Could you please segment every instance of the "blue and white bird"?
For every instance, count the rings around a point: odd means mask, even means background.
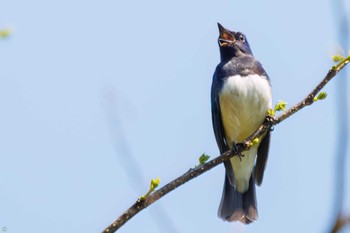
[[[242,32],[234,32],[226,29],[218,23],[219,33],[218,43],[220,49],[221,61],[216,68],[213,78],[211,93],[211,103],[213,127],[217,143],[221,153],[235,148],[235,145],[242,142],[260,126],[264,121],[268,111],[272,106],[272,91],[269,78],[259,61],[254,58],[246,37]],[[242,157],[235,156],[223,163],[226,169],[225,180],[222,197],[218,212],[218,216],[226,221],[240,221],[247,224],[257,220],[258,215],[255,191],[255,184],[261,185],[267,160],[270,140],[270,132],[269,132],[247,151],[242,152]]]

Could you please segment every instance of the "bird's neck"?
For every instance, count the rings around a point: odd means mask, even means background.
[[[232,58],[236,56],[236,52],[235,49],[234,49],[230,47],[220,47],[220,51],[221,61],[228,61],[232,59]]]

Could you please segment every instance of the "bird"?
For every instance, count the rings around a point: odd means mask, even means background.
[[[261,63],[254,57],[245,34],[228,30],[218,23],[219,32],[218,43],[220,51],[220,61],[215,70],[213,77],[211,89],[211,105],[212,121],[215,138],[221,154],[229,150],[237,151],[237,145],[242,142],[255,131],[266,120],[268,110],[272,107],[272,90],[269,77],[263,68]],[[218,217],[228,222],[239,221],[248,224],[257,220],[258,216],[255,185],[261,185],[268,157],[270,138],[270,131],[257,140],[249,150],[241,152],[240,156],[234,156],[224,162],[225,170],[225,178],[222,196],[218,211]]]

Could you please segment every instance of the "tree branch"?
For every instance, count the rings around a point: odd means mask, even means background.
[[[350,122],[349,120],[348,81],[346,79],[342,82],[338,82],[336,86],[336,96],[335,101],[338,106],[336,109],[336,120],[335,118],[337,137],[336,135],[335,145],[334,182],[333,191],[334,189],[333,202],[333,212],[331,218],[330,232],[334,233],[339,232],[346,224],[350,224],[350,216],[347,217],[348,221],[344,221],[345,218],[344,211],[346,180],[346,161],[349,149],[349,143],[345,140],[349,138],[349,126]],[[336,0],[332,1],[334,21],[335,21],[335,26],[337,33],[337,40],[339,41],[339,45],[346,50],[348,49],[350,44],[349,42],[350,32],[349,34],[350,24],[346,8],[346,0]],[[348,77],[348,72],[343,72],[340,77]]]
[[[347,224],[350,224],[350,216],[346,216],[341,214],[339,214],[331,230],[331,233],[337,233],[341,231]]]
[[[312,92],[301,101],[277,117],[270,117],[252,134],[242,143],[243,146],[238,148],[237,154],[230,151],[228,151],[206,163],[195,168],[191,169],[182,175],[148,196],[142,200],[138,200],[127,210],[102,232],[104,233],[109,233],[117,231],[122,226],[130,219],[139,212],[147,207],[162,197],[185,183],[209,170],[228,159],[239,154],[243,151],[249,149],[253,143],[254,138],[258,138],[267,132],[273,126],[278,124],[303,108],[312,104],[315,102],[315,97],[326,84],[342,69],[350,62],[350,56],[343,59],[336,65],[331,68],[323,80],[316,86]]]

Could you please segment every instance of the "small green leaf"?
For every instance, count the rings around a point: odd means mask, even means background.
[[[150,188],[152,191],[156,188],[157,188],[160,183],[160,178],[159,177],[156,179],[152,179],[151,182]]]
[[[333,57],[332,55],[332,60],[335,62],[339,62],[344,59],[344,57],[340,55],[334,55]]]
[[[322,100],[326,98],[327,97],[327,93],[325,92],[320,92],[317,98],[319,99],[317,100]]]
[[[0,38],[5,38],[9,37],[11,33],[10,29],[3,29],[1,30],[0,31]]]
[[[267,110],[267,115],[274,117],[273,116],[275,115],[275,111],[276,110],[271,109]]]
[[[274,110],[277,111],[284,111],[287,105],[287,102],[280,100],[276,105]]]
[[[204,153],[199,157],[199,164],[202,165],[204,164],[209,160],[210,156]]]
[[[259,138],[255,138],[252,142],[252,145],[255,145],[259,143],[260,141],[260,139]]]
[[[140,201],[144,201],[155,189],[156,188],[157,188],[160,183],[160,179],[159,177],[156,179],[152,179],[150,184],[150,188],[148,192],[144,195],[139,198]]]
[[[314,102],[316,102],[316,101],[325,99],[327,97],[327,93],[325,92],[320,92],[317,97],[314,98]]]

